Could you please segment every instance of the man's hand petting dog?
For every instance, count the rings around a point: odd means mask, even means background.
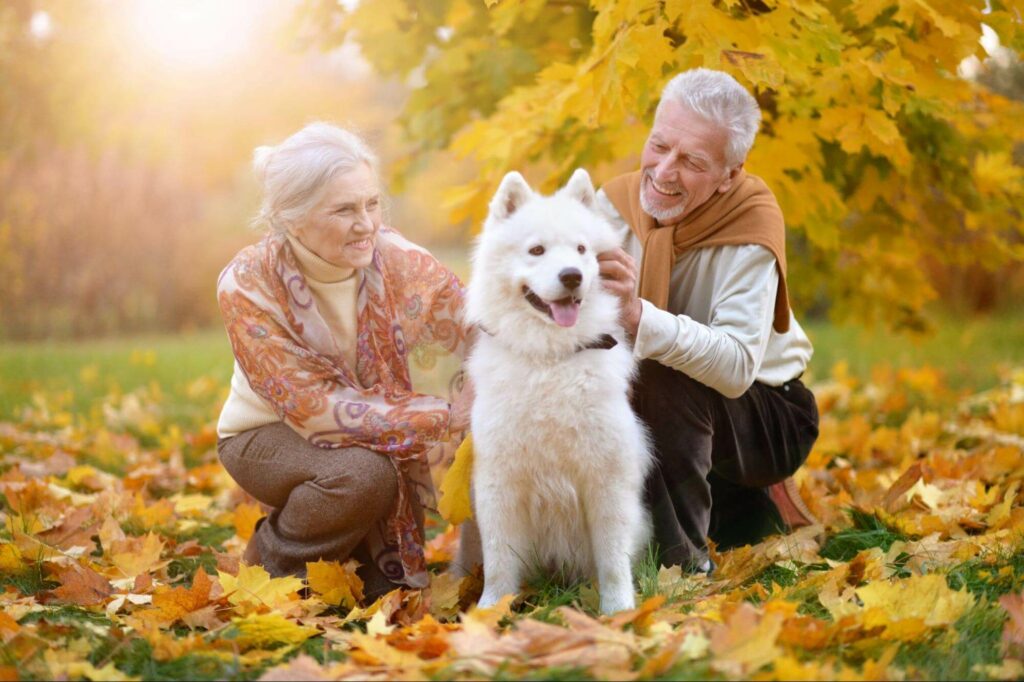
[[[599,271],[601,277],[604,281],[604,288],[619,298],[621,305],[621,313],[620,320],[624,329],[631,338],[635,338],[642,312],[642,305],[640,299],[636,294],[637,268],[634,259],[620,247],[612,251],[603,252],[598,255]]]

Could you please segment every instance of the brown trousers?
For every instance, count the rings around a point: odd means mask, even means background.
[[[305,576],[307,563],[322,559],[343,561],[351,557],[363,564],[357,572],[364,581],[367,598],[375,597],[398,586],[387,580],[371,556],[364,540],[372,527],[393,511],[398,489],[397,472],[386,456],[360,448],[328,450],[312,445],[284,423],[275,423],[247,431],[218,442],[218,453],[225,468],[240,487],[273,510],[258,526],[250,542],[254,543],[262,564],[271,576]]]

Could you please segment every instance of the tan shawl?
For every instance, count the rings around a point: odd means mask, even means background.
[[[625,219],[644,248],[640,271],[640,297],[663,309],[667,308],[671,270],[676,260],[687,250],[724,245],[756,244],[768,248],[776,258],[779,272],[779,280],[775,304],[773,328],[780,333],[788,332],[790,315],[786,282],[785,229],[782,213],[774,196],[762,180],[741,170],[731,188],[723,193],[717,193],[678,223],[661,226],[640,207],[641,170],[614,178],[602,188],[621,216]]]

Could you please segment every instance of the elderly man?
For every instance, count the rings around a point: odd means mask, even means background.
[[[776,200],[765,184],[742,168],[760,124],[760,111],[755,98],[727,73],[696,68],[679,74],[666,86],[641,157],[641,170],[610,180],[599,194],[599,206],[624,233],[624,248],[601,255],[601,271],[607,285],[622,301],[624,326],[635,341],[633,354],[642,360],[634,397],[637,411],[651,429],[658,463],[646,486],[662,563],[709,571],[707,536],[723,547],[753,542],[778,529],[814,522],[789,478],[805,460],[818,434],[818,415],[813,394],[799,381],[812,354],[812,346],[790,311],[787,297],[784,221]]]

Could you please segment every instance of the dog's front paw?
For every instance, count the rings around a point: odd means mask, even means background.
[[[609,615],[625,610],[631,610],[635,608],[635,599],[632,591],[623,590],[608,593],[602,592],[600,596],[600,609],[602,614]]]
[[[488,593],[486,590],[481,596],[477,604],[477,608],[483,609],[490,608],[498,604],[504,595],[493,593]]]

